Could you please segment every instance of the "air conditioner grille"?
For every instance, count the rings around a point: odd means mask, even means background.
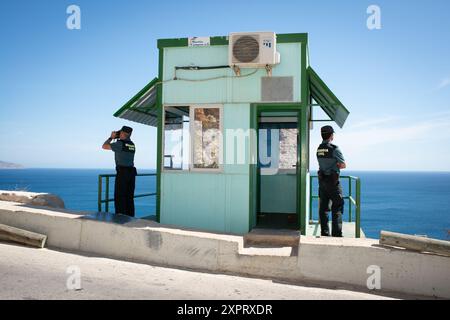
[[[235,59],[242,63],[247,63],[255,61],[259,55],[259,44],[258,40],[251,36],[242,36],[235,41],[233,47],[233,55]]]

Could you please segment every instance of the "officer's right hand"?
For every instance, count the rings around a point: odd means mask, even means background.
[[[339,169],[345,169],[346,168],[346,164],[344,163],[342,163],[338,162],[337,165]]]
[[[113,139],[115,138],[116,134],[116,132],[114,131],[112,131],[110,138]]]

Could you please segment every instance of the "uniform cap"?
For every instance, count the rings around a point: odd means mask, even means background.
[[[133,130],[132,128],[127,126],[123,126],[120,131],[121,131],[131,134]]]
[[[328,126],[323,126],[321,129],[321,133],[333,133],[335,132],[332,126],[326,125]]]

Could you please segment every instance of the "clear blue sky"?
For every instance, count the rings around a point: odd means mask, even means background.
[[[255,1],[175,1],[75,0],[69,1],[57,0],[34,1],[9,0],[0,3],[0,133],[2,137],[0,160],[20,163],[29,167],[51,167],[104,168],[113,166],[113,154],[100,150],[100,146],[112,130],[128,123],[112,116],[117,109],[157,74],[156,39],[177,37],[223,35],[233,31],[252,31],[267,30],[283,33],[308,32],[311,64],[351,112],[344,129],[337,132],[335,143],[341,147],[351,170],[450,170],[450,1],[363,1]],[[155,167],[155,129],[134,123],[134,141],[138,144],[137,167]],[[367,8],[372,3],[381,7],[382,29],[369,31],[366,26]],[[66,25],[66,9],[71,3],[81,7],[81,30],[67,30]],[[313,146],[319,141],[317,127],[313,132]]]

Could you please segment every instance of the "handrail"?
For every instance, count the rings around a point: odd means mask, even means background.
[[[105,212],[109,212],[109,202],[110,202],[114,201],[114,198],[110,198],[109,195],[109,186],[110,178],[112,178],[116,177],[116,174],[100,174],[98,177],[98,211],[102,213],[102,205],[104,202],[105,206]],[[142,194],[134,195],[134,198],[138,198],[150,196],[156,196],[156,193],[146,193]],[[147,174],[138,174],[135,176],[155,176],[158,174],[154,173],[151,173]],[[102,198],[103,186],[103,178],[105,178],[105,195],[104,193],[105,198]]]
[[[355,205],[355,237],[360,239],[360,226],[361,204],[361,181],[359,177],[351,176],[341,176],[340,179],[348,179],[348,196],[343,197],[344,201],[348,199],[349,200],[349,204],[348,208],[349,212],[349,222],[352,222],[352,209]],[[313,195],[312,191],[313,179],[319,177],[311,175],[310,178],[310,212],[309,219],[311,224],[313,220],[313,199],[319,199],[319,195]],[[353,198],[352,188],[353,180],[355,183],[355,194]]]

